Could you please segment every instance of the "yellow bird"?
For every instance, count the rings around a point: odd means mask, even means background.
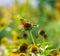
[[[20,21],[23,25],[24,24],[28,21],[26,19],[22,18],[21,17]]]

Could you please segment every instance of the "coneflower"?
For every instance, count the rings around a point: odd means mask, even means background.
[[[43,38],[42,37],[44,44],[45,42],[46,37],[47,39],[47,35],[45,31],[45,30],[40,30],[39,29],[38,34],[42,36]]]
[[[27,38],[28,37],[27,33],[24,33],[23,36],[23,38]]]
[[[35,45],[30,48],[30,52],[35,53],[40,51],[40,49],[36,46]]]
[[[28,56],[24,53],[20,53],[20,56]]]
[[[17,35],[17,39],[20,39],[22,37],[18,36]]]
[[[20,18],[21,23],[20,27],[26,29],[24,30],[29,30],[33,28],[34,27],[38,27],[38,25],[36,25],[26,21],[26,20],[22,18],[21,20]]]
[[[27,30],[33,29],[32,28],[32,24],[30,22],[26,22],[24,25],[24,29]]]
[[[39,29],[38,34],[43,35],[45,34],[45,30],[40,30]]]
[[[27,48],[28,48],[28,44],[26,43],[24,43],[20,46],[19,51],[22,52],[26,52]]]
[[[44,39],[46,39],[48,37],[47,34],[44,34]]]

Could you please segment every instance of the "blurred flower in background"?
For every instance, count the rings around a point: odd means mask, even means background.
[[[58,0],[0,0],[0,41],[1,39],[0,44],[0,49],[4,50],[5,51],[0,51],[0,56],[3,56],[1,55],[3,54],[6,56],[10,55],[11,56],[15,55],[16,54],[17,56],[21,55],[25,55],[26,56],[25,54],[29,55],[30,53],[29,51],[31,46],[35,46],[38,44],[40,44],[36,47],[39,47],[37,48],[35,47],[32,48],[38,49],[38,48],[42,47],[43,47],[44,50],[44,45],[45,46],[46,46],[46,42],[48,42],[48,43],[52,45],[50,46],[49,44],[46,50],[47,50],[49,51],[43,52],[44,51],[40,50],[39,53],[44,55],[45,52],[45,55],[47,52],[53,51],[49,49],[55,49],[59,50],[60,48],[60,1]],[[27,41],[28,46],[26,52],[24,53],[20,53],[18,49],[20,48],[23,43],[26,43]],[[41,37],[44,37],[46,38],[45,41],[46,41],[44,44],[42,38]],[[35,42],[36,45],[33,45],[32,42],[33,39]],[[33,27],[31,26],[35,26],[36,23],[36,26],[39,25],[39,27]],[[38,35],[38,30],[43,30],[39,32],[39,33]],[[35,38],[35,36],[38,36],[38,38]],[[33,29],[30,30],[28,29],[31,28]],[[32,35],[32,40],[30,38]],[[8,55],[5,55],[6,53],[7,54],[8,52]],[[13,53],[13,49],[15,49],[14,51]],[[29,30],[28,32],[27,30],[26,32],[26,28],[28,31]],[[29,33],[31,31],[30,35]],[[48,36],[48,37],[47,39],[46,37]],[[45,32],[46,30],[46,34]],[[21,20],[22,19],[24,20]],[[39,35],[40,33],[40,36]]]

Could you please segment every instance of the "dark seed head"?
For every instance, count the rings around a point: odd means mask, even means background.
[[[47,34],[44,34],[44,38],[46,39],[47,38]]]
[[[38,33],[38,34],[43,35],[45,34],[45,30],[40,30]]]
[[[28,22],[27,21],[24,25],[24,29],[26,30],[30,30],[32,28],[32,24]]]
[[[23,34],[23,38],[27,38],[28,35],[25,33]]]
[[[20,45],[20,50],[19,48],[20,52],[26,52],[26,51],[28,47],[27,43],[23,43],[21,47]]]
[[[22,37],[18,36],[17,35],[17,39],[20,39]]]
[[[31,52],[36,53],[34,52],[39,52],[40,49],[36,46],[32,46],[30,49]]]

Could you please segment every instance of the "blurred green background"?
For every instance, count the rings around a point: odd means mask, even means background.
[[[54,47],[52,48],[60,48],[60,1],[56,0],[14,0],[13,2],[9,3],[10,1],[5,3],[5,5],[3,1],[5,0],[1,1],[3,2],[0,2],[1,6],[0,4],[0,40],[2,40],[3,37],[11,39],[16,37],[17,35],[21,36],[19,35],[23,34],[22,30],[19,29],[20,19],[21,18],[27,19],[26,20],[31,22],[31,23],[39,25],[39,28],[36,28],[32,29],[33,36],[36,36],[39,29],[44,29],[46,32],[48,36],[49,37],[45,40],[50,43],[52,43],[50,44]],[[0,44],[1,43],[3,42],[0,42]],[[40,41],[39,39],[38,41]]]

